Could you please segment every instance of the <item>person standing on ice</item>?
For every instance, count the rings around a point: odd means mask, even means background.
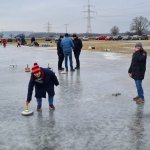
[[[135,44],[135,51],[132,56],[132,59],[131,64],[128,71],[130,77],[134,79],[135,81],[136,86],[137,90],[138,96],[134,97],[133,100],[136,101],[137,104],[144,104],[145,100],[144,97],[144,93],[142,85],[142,80],[144,79],[146,68],[146,63],[147,55],[146,50],[145,52],[142,46],[142,43],[139,42]]]
[[[80,40],[76,34],[72,34],[74,35],[71,37],[73,37],[74,49],[73,50],[76,61],[76,65],[75,69],[80,69],[80,62],[79,58],[81,51],[83,45],[82,44],[81,38]]]
[[[56,76],[53,71],[52,71],[47,68],[46,68],[38,67],[40,66],[36,63],[35,62],[32,68],[32,71],[30,79],[28,86],[28,90],[26,104],[28,106],[32,98],[33,89],[35,86],[35,95],[37,102],[37,111],[41,111],[42,109],[42,98],[46,98],[46,91],[48,94],[49,110],[55,110],[55,106],[53,104],[54,96],[55,94],[54,89],[54,85],[57,86],[59,85],[59,82]]]
[[[63,71],[64,69],[62,66],[63,61],[64,59],[64,55],[63,50],[61,46],[61,42],[63,38],[63,37],[61,34],[60,36],[57,43],[57,47],[58,61],[58,69],[59,71]]]
[[[72,50],[74,47],[73,41],[70,39],[68,33],[66,33],[63,39],[62,38],[61,44],[63,51],[65,59],[65,64],[66,72],[68,72],[68,58],[69,56],[70,65],[70,69],[71,71],[75,71],[73,68],[72,54]]]

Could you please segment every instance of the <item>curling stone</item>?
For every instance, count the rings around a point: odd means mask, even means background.
[[[33,115],[34,112],[30,110],[30,111],[27,109],[21,112],[23,113],[20,113],[24,116],[29,116]]]

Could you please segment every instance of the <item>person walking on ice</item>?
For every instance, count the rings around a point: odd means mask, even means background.
[[[49,68],[45,68],[39,67],[40,66],[36,63],[35,62],[32,68],[32,71],[30,79],[28,86],[28,90],[26,104],[28,106],[32,98],[33,89],[35,86],[35,95],[37,102],[37,111],[41,111],[42,109],[42,98],[46,98],[46,91],[48,94],[49,110],[55,110],[55,107],[53,103],[55,93],[54,90],[54,85],[57,86],[59,85],[59,82],[54,72],[48,69]]]
[[[130,77],[134,79],[135,81],[136,86],[137,90],[138,96],[134,97],[133,100],[136,101],[137,104],[144,104],[145,100],[144,97],[144,93],[142,85],[142,81],[144,78],[146,69],[146,65],[147,53],[143,50],[142,43],[139,42],[135,44],[135,51],[132,56],[132,59],[131,64],[128,71]]]

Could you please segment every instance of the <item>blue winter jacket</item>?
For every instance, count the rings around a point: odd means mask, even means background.
[[[41,77],[40,79],[35,77],[33,74],[34,73],[31,73],[30,82],[29,80],[28,89],[27,100],[30,101],[31,101],[32,97],[33,89],[35,86],[35,97],[38,98],[46,98],[46,92],[47,92],[49,96],[54,96],[55,94],[54,89],[54,85],[59,85],[59,82],[54,72],[46,68],[41,68]]]
[[[72,50],[74,47],[73,41],[68,37],[64,37],[61,42],[62,50],[63,48],[63,53],[68,53],[72,52]]]

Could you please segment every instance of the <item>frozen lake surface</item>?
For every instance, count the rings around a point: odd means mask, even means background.
[[[74,72],[68,72],[68,74],[59,74],[57,68],[57,52],[51,48],[39,48],[23,47],[19,48],[8,45],[5,49],[0,45],[0,77],[1,75],[0,85],[0,150],[149,150],[150,140],[150,62],[148,56],[147,65],[147,70],[145,79],[143,83],[145,94],[145,98],[146,102],[144,106],[138,106],[132,101],[132,97],[136,96],[136,88],[133,80],[128,77],[128,69],[131,59],[131,55],[110,53],[108,52],[104,53],[88,51],[83,51],[81,54],[81,69]],[[57,109],[53,112],[49,112],[47,99],[43,99],[43,111],[40,113],[36,111],[36,102],[34,95],[29,108],[34,111],[34,115],[29,117],[21,116],[21,112],[25,109],[25,103],[26,99],[28,82],[30,77],[30,73],[25,73],[24,69],[28,63],[30,68],[35,61],[42,67],[47,67],[48,64],[52,67],[58,78],[61,85],[55,88],[56,93],[54,103]],[[112,96],[113,93],[122,93],[118,96]],[[13,67],[9,65],[16,65]]]

